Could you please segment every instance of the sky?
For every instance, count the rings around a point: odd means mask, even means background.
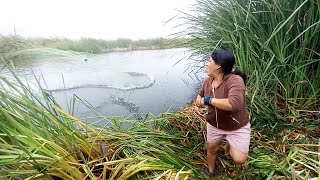
[[[177,10],[187,12],[192,4],[197,0],[0,0],[0,34],[5,35],[14,35],[16,30],[16,34],[26,37],[64,37],[73,39],[77,39],[83,37],[100,38],[110,40],[120,38],[129,38],[134,40],[161,37],[165,37],[180,30],[179,28],[174,28],[175,25],[180,23],[178,19],[164,23],[179,13]]]

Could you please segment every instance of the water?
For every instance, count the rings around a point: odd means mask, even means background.
[[[22,62],[16,63],[17,75],[26,80],[32,85],[34,81],[32,70],[38,77],[42,76],[46,83],[45,85],[41,80],[42,85],[51,92],[62,107],[67,110],[70,103],[70,99],[75,95],[88,102],[96,109],[103,114],[107,116],[119,116],[124,118],[134,114],[133,118],[143,119],[145,113],[150,112],[155,115],[168,111],[174,112],[186,106],[196,95],[199,81],[194,75],[184,71],[188,68],[188,63],[187,59],[191,53],[186,50],[188,49],[180,48],[178,49],[151,50],[124,52],[119,52],[96,55],[92,55],[85,60],[81,59],[50,58],[46,59],[33,59],[27,62]],[[76,108],[75,116],[90,121],[94,121],[96,115],[84,105],[79,104]],[[181,59],[183,59],[179,64],[173,65]]]

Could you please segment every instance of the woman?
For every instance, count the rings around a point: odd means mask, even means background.
[[[246,108],[245,97],[245,85],[246,75],[240,72],[241,71],[231,72],[235,63],[235,59],[232,53],[227,50],[219,50],[217,51],[213,51],[207,66],[207,73],[208,77],[205,79],[196,100],[196,105],[199,107],[205,105],[208,111],[205,116],[207,123],[206,122],[207,132],[207,144],[208,170],[211,176],[213,175],[216,168],[215,163],[221,140],[225,138],[227,140],[227,144],[225,147],[225,152],[230,155],[236,163],[243,164],[246,162],[248,155],[250,140],[250,131],[249,114]]]

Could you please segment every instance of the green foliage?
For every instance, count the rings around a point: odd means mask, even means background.
[[[121,38],[116,40],[108,40],[89,38],[82,38],[79,40],[72,40],[64,38],[49,38],[51,39],[43,38],[25,38],[18,36],[0,36],[0,53],[8,53],[13,52],[18,50],[34,48],[53,48],[66,51],[70,51],[91,53],[95,54],[116,51],[128,51],[133,50],[154,49],[158,49],[178,47],[180,43],[180,39],[170,39],[160,38],[148,39],[134,40]]]
[[[257,1],[245,0],[198,0],[196,5],[193,8],[193,12],[185,15],[184,19],[189,27],[182,33],[191,36],[191,40],[185,43],[199,55],[204,57],[203,62],[207,60],[210,52],[216,48],[227,48],[233,51],[236,57],[236,64],[240,70],[246,72],[249,76],[248,90],[249,94],[247,100],[251,111],[260,125],[273,125],[279,120],[284,120],[294,122],[316,115],[310,111],[319,111],[320,99],[320,43],[319,39],[320,35],[320,0],[300,0],[292,1],[270,0]],[[199,62],[196,62],[195,67],[199,66]]]
[[[147,178],[151,176],[155,178],[167,177],[174,178],[186,178],[199,176],[196,165],[190,163],[190,159],[197,160],[197,157],[189,157],[193,150],[184,148],[179,142],[184,138],[182,134],[172,134],[160,130],[161,126],[155,126],[158,121],[166,122],[164,118],[155,117],[145,122],[140,122],[102,116],[100,121],[106,122],[106,127],[94,127],[86,123],[61,109],[49,92],[42,90],[40,94],[33,91],[26,85],[22,83],[16,75],[12,73],[17,83],[10,82],[4,77],[0,76],[0,158],[0,179],[49,179],[53,178],[72,179],[100,179],[98,178],[109,179]],[[70,108],[70,112],[74,112],[75,102],[73,99]],[[128,122],[133,125],[129,126],[122,126]],[[94,108],[86,103],[90,109]]]
[[[32,41],[26,38],[22,38],[18,36],[1,36],[0,34],[0,54],[15,52],[17,50],[28,48],[32,48],[40,46],[41,45],[36,42],[38,41]]]

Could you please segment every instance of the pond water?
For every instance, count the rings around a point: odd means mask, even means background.
[[[150,50],[123,52],[118,52],[95,55],[91,55],[83,59],[76,58],[72,59],[62,58],[56,58],[34,59],[15,64],[18,76],[30,82],[35,81],[32,72],[38,77],[42,76],[46,83],[42,83],[46,90],[50,90],[55,98],[63,108],[67,110],[71,100],[74,95],[89,103],[98,111],[107,116],[119,116],[123,118],[130,116],[133,118],[142,119],[149,112],[155,115],[168,111],[173,112],[185,107],[192,99],[196,97],[200,81],[195,75],[185,71],[191,61],[187,60],[191,52],[184,48],[176,49]],[[84,105],[78,104],[75,109],[75,113],[77,117],[91,121],[97,119],[95,114],[88,108]]]

